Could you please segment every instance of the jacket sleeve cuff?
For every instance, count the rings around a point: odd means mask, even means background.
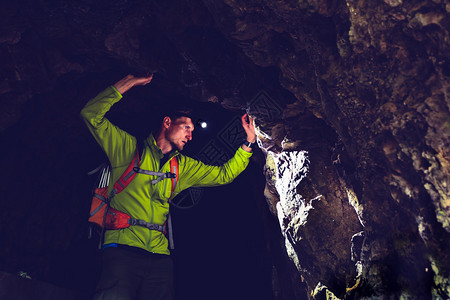
[[[238,150],[237,150],[239,154],[247,158],[250,158],[252,156],[253,152],[248,152],[244,150],[243,150],[241,146],[239,146]]]
[[[116,94],[119,98],[119,99],[123,97],[121,93],[120,93],[113,85],[109,87],[116,93]]]

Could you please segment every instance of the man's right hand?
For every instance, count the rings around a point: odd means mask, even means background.
[[[130,89],[135,86],[140,85],[145,85],[149,83],[152,79],[153,78],[153,74],[152,74],[147,77],[136,77],[132,75],[128,75],[113,85],[121,95],[122,95]]]

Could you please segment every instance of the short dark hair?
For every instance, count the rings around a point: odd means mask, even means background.
[[[161,120],[161,122],[163,118],[167,116],[173,121],[174,121],[181,117],[187,117],[193,119],[193,109],[190,107],[175,107],[171,109],[170,109],[162,116]]]
[[[173,106],[169,108],[165,107],[159,107],[160,111],[159,111],[157,119],[156,119],[158,123],[153,126],[153,133],[157,135],[161,129],[162,124],[165,117],[169,117],[172,121],[174,121],[181,117],[186,117],[191,118],[194,123],[194,109],[190,107],[186,106],[182,106],[174,105]]]

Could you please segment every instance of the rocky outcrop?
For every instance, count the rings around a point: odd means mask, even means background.
[[[449,52],[448,36],[449,4],[438,2],[404,3],[400,1],[386,1],[380,4],[351,1],[332,3],[328,1],[273,2],[261,4],[236,1],[226,1],[233,10],[230,19],[234,21],[235,29],[229,35],[257,65],[279,67],[281,84],[295,95],[298,100],[294,105],[303,107],[332,128],[337,136],[321,143],[323,151],[310,150],[318,160],[310,159],[309,166],[322,162],[318,172],[309,174],[314,182],[302,184],[305,179],[294,181],[301,171],[291,159],[310,148],[312,144],[301,141],[308,133],[301,128],[307,126],[301,118],[291,122],[292,106],[287,108],[282,119],[285,135],[274,137],[268,128],[261,129],[263,145],[268,157],[269,188],[269,203],[277,203],[277,213],[283,224],[291,257],[302,271],[311,290],[321,284],[327,286],[338,297],[350,296],[361,297],[388,296],[421,298],[430,296],[446,298],[449,292],[448,279],[448,210],[449,81],[448,66]],[[334,239],[326,238],[314,245],[314,237],[305,230],[309,225],[316,227],[314,233],[324,238],[336,233],[349,244],[342,242],[338,248]],[[337,220],[347,220],[340,226],[327,226],[327,220],[338,210],[332,202],[342,202],[341,215],[334,215]],[[350,265],[350,247],[357,276],[338,263],[340,257]],[[331,269],[332,277],[314,266],[314,261]],[[349,209],[350,204],[361,222],[361,232]],[[331,191],[314,188],[323,181]],[[310,254],[319,250],[331,252],[328,260],[326,254]],[[286,166],[292,166],[287,181],[284,177]],[[322,215],[317,225],[311,212]],[[295,191],[295,197],[286,194],[286,189]],[[332,252],[338,249],[348,249],[339,251],[341,257]],[[270,140],[268,148],[263,144],[266,139]],[[272,144],[280,146],[274,152]],[[280,192],[280,180],[284,183]]]

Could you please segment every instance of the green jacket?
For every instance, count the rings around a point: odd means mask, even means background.
[[[109,187],[110,191],[113,185],[123,173],[135,155],[136,145],[136,138],[111,123],[105,116],[113,104],[119,101],[123,96],[113,87],[109,87],[87,103],[81,112],[82,117],[96,140],[104,150],[109,159],[112,169],[112,176]],[[111,203],[112,207],[124,212],[137,219],[141,219],[147,222],[162,225],[164,224],[169,212],[169,200],[171,192],[171,179],[164,179],[155,185],[150,182],[156,177],[143,174],[137,174],[133,181],[120,193],[115,196]],[[170,154],[170,158],[177,155],[179,162],[179,179],[172,197],[173,198],[183,190],[193,186],[201,187],[222,185],[232,182],[246,167],[252,154],[244,151],[240,146],[234,156],[222,166],[210,166],[174,151]],[[141,248],[154,253],[169,254],[167,238],[160,232],[155,231],[139,226],[129,226],[131,227],[119,230],[107,230],[105,233],[104,244],[117,243]],[[144,149],[141,155],[141,168],[147,170],[169,172],[170,166],[170,159],[161,167],[160,160],[163,156],[161,149],[157,145],[154,138],[151,134],[144,142]]]

